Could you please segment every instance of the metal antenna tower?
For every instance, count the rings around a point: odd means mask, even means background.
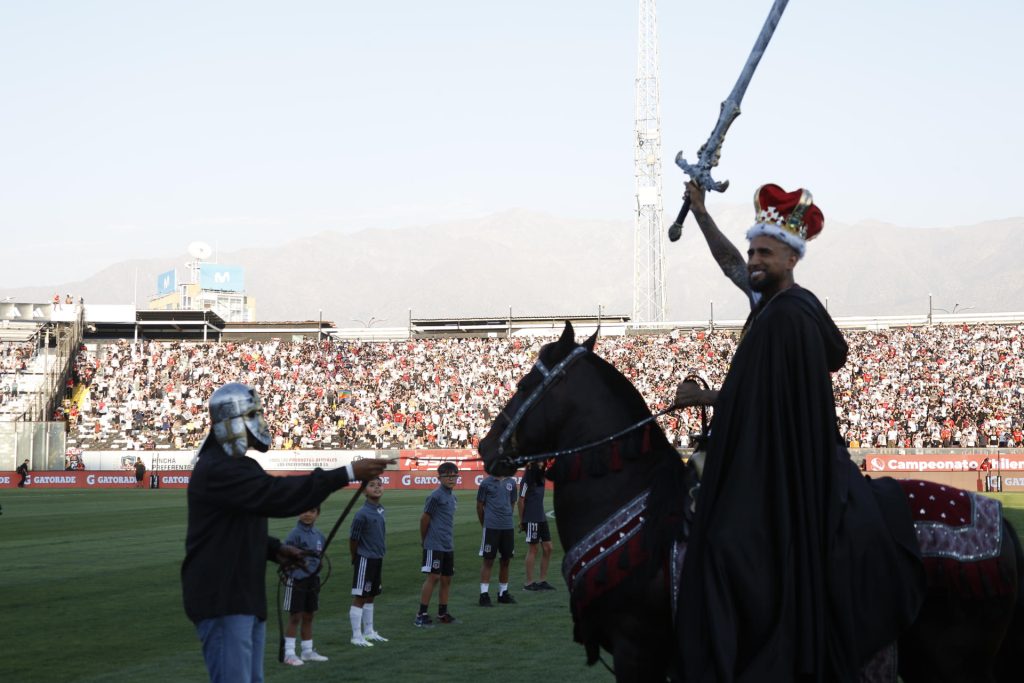
[[[634,248],[633,320],[637,322],[658,322],[666,320],[666,312],[661,154],[660,87],[656,8],[656,0],[639,0],[638,54],[635,97],[635,133],[634,148],[636,195]]]

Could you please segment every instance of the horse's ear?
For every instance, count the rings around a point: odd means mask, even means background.
[[[597,339],[600,330],[598,329],[582,344],[588,351],[593,352]]]
[[[570,321],[567,320],[561,336],[558,341],[558,346],[569,345],[575,344],[574,329]]]

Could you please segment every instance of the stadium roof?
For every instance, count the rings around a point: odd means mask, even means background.
[[[135,320],[95,322],[87,321],[85,338],[130,338],[207,341],[220,339],[226,323],[219,315],[210,311],[166,310],[160,311],[140,310],[135,312]]]

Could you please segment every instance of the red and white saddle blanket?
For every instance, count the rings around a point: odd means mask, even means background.
[[[927,571],[929,587],[942,587],[968,597],[988,597],[1012,594],[1014,589],[1012,577],[1004,576],[999,563],[1003,537],[1001,506],[1000,501],[982,495],[931,482],[901,479],[900,484],[908,501],[920,551]]]
[[[982,495],[931,482],[915,480],[899,480],[908,502],[920,552],[924,562],[929,587],[940,587],[947,591],[971,598],[1013,594],[1012,578],[1003,575],[999,565],[1002,542],[1002,518],[1000,502]],[[895,643],[878,652],[861,671],[860,683],[897,683],[898,648]]]

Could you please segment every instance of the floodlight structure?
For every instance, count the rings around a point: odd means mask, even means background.
[[[659,59],[656,12],[656,0],[639,0],[638,58],[635,92],[635,133],[634,146],[636,203],[634,242],[633,321],[638,322],[660,322],[666,320],[666,307],[661,148]]]

